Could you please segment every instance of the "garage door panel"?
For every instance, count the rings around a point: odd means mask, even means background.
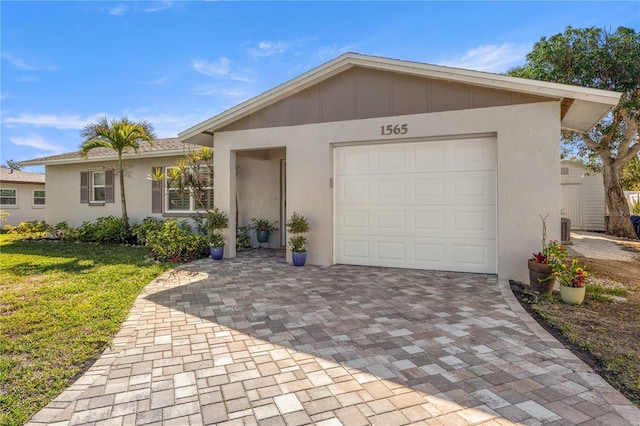
[[[335,258],[337,263],[426,269],[492,273],[496,272],[496,144],[494,138],[342,147],[336,149],[334,198],[335,204]]]
[[[374,241],[373,244],[375,248],[375,254],[377,259],[382,262],[403,262],[406,256],[405,252],[406,246],[406,242],[388,241]]]
[[[451,172],[411,174],[377,175],[346,176],[336,179],[335,200],[338,205],[373,204],[385,205],[398,203],[409,204],[462,204],[475,205],[480,204],[495,205],[495,185],[496,173],[492,171],[481,172]]]
[[[344,240],[340,246],[336,247],[337,251],[344,263],[367,266],[379,266],[454,271],[463,272],[492,273],[487,263],[495,263],[493,243],[496,241],[474,241],[450,239],[446,237],[433,239],[427,242],[409,239],[402,241],[394,241],[385,237],[368,239],[358,238]]]
[[[407,215],[405,211],[384,211],[380,212],[374,213],[375,221],[377,230],[382,230],[396,232],[394,233],[401,232],[407,227]]]
[[[496,234],[496,222],[494,213],[489,207],[475,206],[433,206],[413,205],[377,206],[369,207],[361,205],[344,207],[336,217],[335,230],[337,235],[353,235],[362,236],[374,234],[384,236],[393,235],[399,238],[413,237],[417,235],[426,238],[436,237],[475,238],[494,239]]]
[[[362,151],[361,146],[341,147],[335,158],[335,176],[348,175],[355,175],[363,173],[394,173],[411,172],[472,171],[495,170],[497,159],[495,138],[477,138],[475,139],[462,139],[416,143],[410,143],[367,145],[367,151]]]
[[[341,254],[341,257],[351,260],[355,264],[367,264],[361,262],[366,262],[370,257],[369,243],[368,239],[358,239],[344,238],[337,248],[337,252]]]

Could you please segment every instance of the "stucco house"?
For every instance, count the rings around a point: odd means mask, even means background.
[[[601,173],[589,173],[584,165],[576,161],[563,160],[561,164],[561,203],[562,216],[571,220],[571,230],[600,231],[605,231],[605,217],[606,213],[603,177]]]
[[[16,226],[21,222],[39,220],[45,220],[45,208],[47,201],[45,195],[45,175],[40,173],[34,173],[0,167],[0,210],[10,213],[0,225],[0,227],[8,224]]]
[[[426,64],[348,53],[179,133],[180,141],[215,148],[215,204],[230,215],[227,239],[233,238],[237,208],[239,218],[259,216],[282,223],[295,211],[308,217],[311,226],[308,248],[308,263],[319,265],[348,264],[487,273],[497,273],[501,279],[526,279],[526,259],[540,248],[541,226],[539,215],[551,214],[548,223],[548,238],[560,239],[560,129],[587,131],[619,101],[618,93]],[[235,247],[228,246],[224,255],[235,257]],[[278,237],[283,243],[287,236],[282,232]]]
[[[92,221],[99,217],[112,216],[121,217],[120,191],[117,174],[117,153],[104,147],[89,151],[87,158],[83,158],[79,151],[57,155],[21,162],[25,166],[44,165],[47,178],[47,197],[46,222],[53,224],[65,221],[71,226],[78,227],[84,221]],[[175,217],[188,218],[196,210],[193,200],[187,195],[182,195],[167,191],[163,183],[152,180],[150,176],[155,168],[164,169],[175,166],[176,160],[183,158],[190,148],[175,138],[158,139],[151,145],[146,142],[142,143],[138,154],[131,151],[123,155],[125,170],[125,190],[128,214],[131,222],[136,222],[150,216],[157,217]]]

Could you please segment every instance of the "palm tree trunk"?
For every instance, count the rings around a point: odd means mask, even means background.
[[[124,178],[124,174],[122,162],[122,155],[119,151],[118,156],[119,179],[120,185],[121,203],[122,209],[122,219],[128,227],[129,223],[127,212],[126,201],[125,191]]]

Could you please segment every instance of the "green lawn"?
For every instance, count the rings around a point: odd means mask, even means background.
[[[21,425],[72,383],[108,346],[126,318],[135,299],[145,285],[172,266],[146,261],[146,248],[122,246],[104,246],[92,244],[48,241],[13,241],[4,233],[0,237],[0,425]]]

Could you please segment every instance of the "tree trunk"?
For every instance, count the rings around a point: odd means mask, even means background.
[[[605,192],[605,200],[608,214],[606,222],[606,233],[617,237],[637,238],[631,222],[629,206],[621,186],[619,177],[620,171],[615,168],[612,163],[603,163],[603,176]]]
[[[121,197],[122,215],[122,219],[128,227],[129,222],[127,212],[125,192],[124,179],[124,173],[123,169],[121,153],[118,153],[118,163],[119,175],[120,189]]]

